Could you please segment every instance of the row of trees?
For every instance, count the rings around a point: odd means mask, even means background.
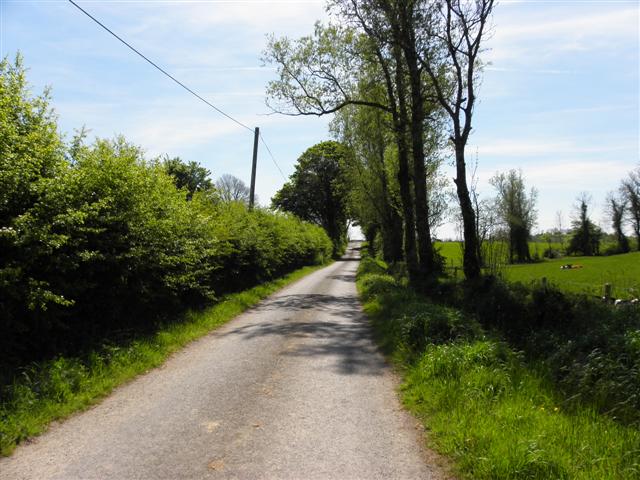
[[[331,253],[331,241],[322,229],[289,215],[258,209],[250,211],[241,201],[224,202],[205,169],[196,163],[170,159],[146,160],[141,149],[120,138],[85,143],[83,131],[68,143],[62,139],[47,95],[31,96],[19,57],[15,64],[0,61],[0,346],[2,366],[53,354],[73,352],[83,343],[102,340],[112,334],[147,329],[163,318],[172,318],[185,308],[203,305],[224,293],[261,282],[301,266],[325,260]]]
[[[480,275],[481,264],[476,215],[468,186],[465,149],[471,130],[479,74],[481,45],[493,7],[493,0],[449,0],[438,2],[427,0],[332,0],[327,7],[335,22],[327,25],[317,24],[313,35],[296,40],[271,38],[265,60],[277,67],[278,79],[270,83],[268,89],[269,104],[275,111],[295,115],[317,115],[336,114],[332,127],[340,140],[353,150],[353,161],[347,166],[351,177],[357,180],[349,194],[350,214],[369,236],[378,230],[383,238],[383,255],[390,261],[405,260],[410,280],[416,286],[438,274],[439,264],[433,244],[432,229],[442,219],[443,194],[437,172],[443,147],[449,146],[455,158],[456,171],[455,184],[464,236],[464,273],[470,280]]]
[[[505,173],[498,173],[489,180],[496,192],[496,197],[480,200],[476,190],[475,178],[472,177],[471,193],[476,213],[480,248],[479,255],[485,262],[490,241],[505,242],[508,247],[508,259],[511,263],[532,261],[529,243],[537,216],[536,206],[537,192],[533,187],[528,192],[521,171],[511,170]],[[606,200],[606,218],[613,228],[616,245],[608,248],[607,253],[626,253],[630,251],[631,245],[625,233],[626,224],[631,227],[637,238],[640,215],[638,208],[640,196],[640,166],[622,180],[618,193],[609,193]],[[591,197],[584,191],[577,198],[570,230],[563,232],[561,226],[543,235],[547,242],[568,236],[568,243],[564,249],[566,254],[570,255],[574,254],[590,256],[600,254],[600,244],[605,234],[591,219],[589,213]],[[550,245],[548,255],[553,256],[559,254]]]

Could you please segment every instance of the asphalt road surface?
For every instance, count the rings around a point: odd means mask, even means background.
[[[19,447],[11,457],[0,460],[0,479],[166,479],[183,478],[392,479],[438,479],[443,477],[423,447],[422,431],[416,427],[417,421],[402,409],[396,395],[397,380],[371,340],[369,328],[358,303],[355,284],[358,253],[352,244],[344,259],[314,273],[284,289],[222,327],[185,348],[160,367],[122,387],[98,405],[55,426],[40,437]]]

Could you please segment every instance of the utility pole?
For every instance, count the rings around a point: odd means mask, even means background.
[[[258,147],[259,131],[259,127],[255,127],[254,134],[253,156],[252,165],[251,181],[250,188],[250,192],[249,209],[252,210],[254,206],[255,192],[255,180],[256,176],[257,156]]]

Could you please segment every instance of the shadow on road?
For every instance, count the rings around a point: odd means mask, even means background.
[[[350,283],[354,283],[355,281],[355,275],[353,274],[335,274],[337,275],[332,275],[326,278],[330,279],[337,280]]]
[[[265,336],[280,336],[284,338],[301,340],[292,345],[292,349],[284,351],[282,355],[296,357],[333,357],[337,360],[334,366],[336,372],[345,375],[382,375],[387,368],[383,359],[378,353],[372,339],[367,321],[360,309],[356,298],[352,296],[340,296],[317,294],[286,295],[256,308],[257,312],[281,311],[283,320],[272,322],[263,322],[242,326],[226,332],[223,336],[239,336],[245,340],[249,340]],[[300,314],[308,310],[310,314]]]

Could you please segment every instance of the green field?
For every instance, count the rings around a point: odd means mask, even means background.
[[[603,285],[608,282],[612,285],[614,297],[619,298],[639,297],[640,293],[640,251],[627,254],[615,255],[604,257],[568,257],[529,264],[511,265],[505,268],[505,278],[512,281],[520,281],[525,283],[537,281],[544,277],[551,283],[567,291],[597,295],[603,295]],[[579,265],[583,268],[563,270],[561,266],[569,263],[575,266]]]
[[[565,257],[551,260],[545,259],[537,263],[510,265],[505,265],[501,272],[507,280],[528,283],[539,281],[544,277],[551,283],[566,291],[596,295],[602,295],[604,283],[611,283],[613,290],[613,296],[617,298],[628,298],[640,296],[640,251],[626,254],[592,257]],[[456,242],[444,242],[436,245],[440,252],[445,258],[447,267],[460,267],[462,256],[460,244]],[[580,265],[582,268],[566,270],[560,268],[564,264]],[[539,244],[539,250],[543,250],[545,244]]]

